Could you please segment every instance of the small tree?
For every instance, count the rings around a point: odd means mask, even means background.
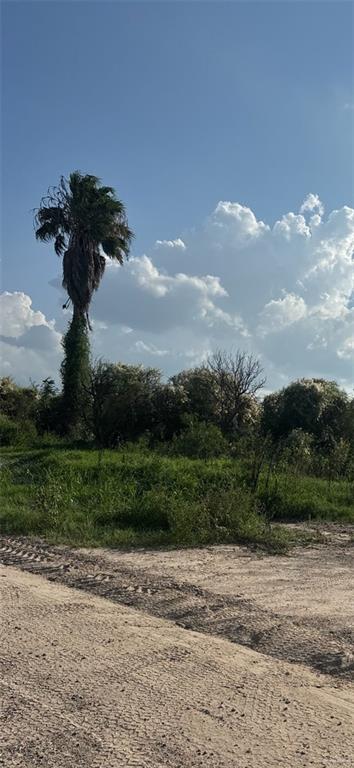
[[[218,418],[221,429],[226,433],[237,433],[249,416],[250,409],[254,409],[255,415],[257,410],[256,395],[266,382],[260,362],[253,355],[238,351],[234,354],[218,350],[207,361],[208,370],[212,373],[215,382]]]
[[[329,440],[336,440],[346,434],[349,409],[349,402],[347,394],[339,388],[335,382],[318,379],[301,379],[290,384],[283,389],[264,398],[263,405],[262,427],[265,433],[270,432],[275,439],[285,437],[295,430],[300,429],[314,436],[317,441],[319,450],[325,447]]]
[[[43,435],[44,433],[51,432],[59,434],[63,432],[62,423],[62,398],[55,384],[54,380],[50,378],[46,378],[42,383],[38,390],[39,396],[36,417],[36,426],[39,434]]]
[[[96,440],[101,446],[115,446],[121,441],[134,440],[148,430],[153,429],[155,422],[155,413],[156,393],[160,385],[161,374],[157,369],[138,366],[119,364],[110,364],[99,361],[92,370],[90,385],[92,430]]]
[[[184,406],[185,412],[196,417],[202,421],[217,421],[217,397],[215,376],[211,370],[206,366],[202,366],[185,370],[177,374],[171,378],[171,383],[175,390],[183,392],[184,396]]]
[[[184,426],[184,417],[189,411],[189,404],[187,395],[183,386],[174,382],[174,377],[167,383],[161,383],[156,388],[153,395],[154,411],[154,436],[159,440],[171,440],[173,436],[180,433]]]

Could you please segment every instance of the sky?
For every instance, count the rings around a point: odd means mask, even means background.
[[[148,2],[41,1],[2,2],[2,250],[0,316],[0,373],[23,383],[57,375],[61,357],[61,337],[71,316],[61,309],[65,297],[60,286],[61,265],[51,246],[35,242],[31,213],[48,187],[75,169],[95,174],[114,187],[126,204],[130,225],[136,234],[129,265],[109,267],[91,308],[93,356],[160,367],[165,375],[201,363],[214,348],[243,349],[259,356],[267,374],[269,390],[283,386],[292,379],[313,375],[338,380],[348,391],[353,389],[354,318],[353,281],[354,216],[353,161],[354,96],[353,85],[353,5],[348,2]]]

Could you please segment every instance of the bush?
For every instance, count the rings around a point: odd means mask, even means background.
[[[187,417],[185,421],[187,425],[185,430],[173,438],[170,452],[174,455],[179,455],[191,458],[208,459],[227,455],[229,448],[228,444],[221,431],[216,425],[199,421],[192,417]]]
[[[16,423],[8,417],[0,413],[0,446],[9,446],[15,444],[18,430],[18,427]]]
[[[240,487],[238,488],[207,492],[206,495],[201,495],[197,503],[190,504],[185,502],[176,504],[169,511],[170,526],[175,540],[181,543],[207,543],[230,540],[240,540],[247,537],[247,529],[254,531],[254,526],[259,527],[262,522],[255,509],[254,501],[247,491]]]
[[[6,415],[0,414],[0,446],[27,446],[32,444],[36,441],[37,433],[34,423],[29,420],[22,421],[21,423],[15,421],[11,419]]]
[[[314,441],[313,436],[299,428],[292,430],[288,436],[280,453],[280,464],[298,474],[305,474],[311,470],[313,463],[313,457]]]
[[[196,503],[191,503],[181,500],[169,509],[170,526],[173,539],[176,544],[189,545],[200,545],[220,543],[241,543],[257,545],[274,552],[285,552],[289,545],[289,539],[286,533],[276,528],[272,529],[263,516],[259,514],[255,498],[246,490],[241,487],[237,487],[219,492],[211,492]]]

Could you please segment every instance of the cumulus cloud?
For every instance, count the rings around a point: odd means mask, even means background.
[[[262,221],[257,221],[256,217],[250,208],[244,206],[238,203],[234,203],[225,201],[220,201],[215,210],[211,222],[214,227],[218,229],[225,228],[232,228],[234,238],[240,241],[250,241],[261,236],[266,233],[269,229]]]
[[[155,245],[155,247],[180,248],[185,251],[186,246],[182,239],[178,238],[174,240],[156,240]]]
[[[275,385],[286,378],[307,375],[338,377],[351,384],[350,338],[352,317],[350,298],[353,291],[354,210],[346,206],[325,216],[324,207],[317,194],[311,193],[305,198],[298,211],[285,212],[272,227],[259,219],[251,209],[236,202],[220,201],[202,224],[183,236],[183,248],[170,246],[173,241],[161,241],[147,254],[137,257],[125,268],[110,266],[94,305],[94,315],[110,324],[127,322],[138,341],[165,351],[164,366],[169,371],[193,362],[193,355],[204,354],[217,346],[246,348],[262,357]],[[138,345],[142,356],[152,354]]]
[[[146,254],[138,254],[124,266],[108,264],[104,278],[92,306],[94,329],[92,337],[94,354],[114,360],[159,364],[167,374],[202,361],[216,347],[245,349],[260,356],[268,375],[268,388],[282,386],[289,379],[301,376],[321,376],[338,379],[350,389],[353,383],[354,284],[353,280],[354,210],[346,206],[326,214],[319,196],[310,192],[297,211],[284,212],[273,226],[259,219],[254,211],[238,202],[220,201],[206,219],[181,238],[156,241]],[[9,301],[5,335],[16,339],[15,348],[45,355],[44,347],[57,330],[40,312],[32,310],[30,298],[14,300],[19,305],[13,315]]]
[[[49,376],[57,379],[61,352],[61,335],[55,330],[55,320],[48,321],[42,312],[33,310],[31,297],[22,292],[4,292],[0,297],[0,376],[13,376],[19,383],[28,383],[31,379],[36,381]]]
[[[310,193],[305,199],[300,208],[300,214],[306,213],[307,211],[312,212],[316,212],[321,218],[324,213],[324,207],[318,195],[316,194]]]
[[[17,292],[11,293],[6,291],[0,295],[0,328],[1,334],[10,337],[17,337],[26,330],[34,326],[40,326],[53,327],[53,321],[48,322],[41,311],[34,311],[32,308],[32,301],[30,297],[22,292]]]
[[[201,336],[208,327],[221,330],[226,327],[243,329],[243,322],[235,311],[228,312],[226,308],[219,306],[217,302],[228,297],[228,293],[217,276],[209,274],[195,275],[185,272],[167,273],[166,269],[159,269],[153,262],[151,257],[144,255],[133,259],[123,268],[113,263],[107,267],[107,274],[93,304],[93,315],[101,322],[108,324],[126,325],[136,331],[161,335],[177,329],[186,328],[192,333],[197,331]]]
[[[265,335],[269,333],[281,331],[290,325],[297,322],[305,317],[307,313],[307,309],[306,304],[303,298],[294,294],[290,293],[284,295],[282,298],[268,302],[260,314],[261,320],[258,330],[261,336]]]

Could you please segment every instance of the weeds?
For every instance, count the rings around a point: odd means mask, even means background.
[[[81,545],[119,546],[123,547],[172,545],[187,546],[227,542],[238,542],[262,547],[274,552],[284,552],[292,542],[292,536],[280,526],[274,525],[270,521],[321,519],[354,520],[353,485],[342,481],[328,484],[322,479],[282,474],[268,482],[266,475],[260,477],[256,494],[250,490],[242,462],[233,459],[201,460],[164,456],[130,447],[124,450],[102,452],[49,448],[35,451],[7,451],[2,452],[0,526],[3,533],[45,536],[49,540]]]

